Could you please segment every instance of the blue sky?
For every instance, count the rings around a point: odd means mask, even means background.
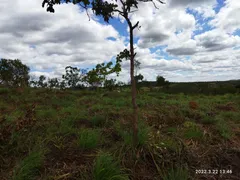
[[[141,27],[139,30],[134,31],[134,46],[137,53],[136,59],[141,62],[141,68],[138,72],[144,75],[145,80],[154,80],[157,75],[162,75],[170,81],[198,81],[240,79],[240,19],[240,5],[239,0],[165,0],[165,5],[158,4],[159,9],[155,9],[151,3],[139,3],[139,10],[130,17],[134,25],[138,20]],[[60,77],[64,72],[65,67],[69,65],[81,68],[92,68],[98,63],[113,61],[115,56],[124,49],[129,47],[128,39],[127,23],[119,19],[117,15],[109,21],[109,24],[105,23],[101,17],[94,17],[90,9],[88,12],[91,16],[91,21],[89,21],[85,11],[80,10],[77,6],[69,3],[55,6],[55,13],[51,14],[41,7],[39,0],[34,0],[22,4],[19,0],[15,4],[8,0],[2,0],[0,7],[0,15],[1,19],[0,30],[0,57],[11,59],[20,59],[31,68],[31,74],[35,76],[44,75],[48,77]],[[124,61],[122,65],[122,71],[117,80],[129,82],[129,62]],[[231,68],[224,68],[231,64]],[[223,71],[218,71],[220,66]]]

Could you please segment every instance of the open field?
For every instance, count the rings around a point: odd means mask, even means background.
[[[130,123],[132,110],[130,92],[105,92],[38,89],[12,89],[0,88],[0,174],[1,180],[14,179],[14,180],[51,179],[59,180],[68,179],[99,180],[122,180],[126,179],[143,180],[155,180],[216,179],[227,179],[236,180],[240,178],[240,94],[210,95],[211,96],[199,95],[167,94],[156,92],[146,92],[138,95],[137,101],[139,108],[139,146],[133,149]]]

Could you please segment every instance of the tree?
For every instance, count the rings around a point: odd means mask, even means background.
[[[88,85],[92,86],[93,87],[102,86],[105,81],[107,76],[113,73],[116,73],[118,77],[120,70],[121,72],[121,65],[120,63],[122,62],[120,57],[118,55],[117,58],[115,66],[112,67],[113,63],[111,62],[99,64],[96,65],[96,67],[89,71],[83,79],[84,81],[88,83]]]
[[[104,85],[104,87],[111,91],[112,91],[116,83],[116,79],[108,79],[110,80],[105,80]]]
[[[135,60],[134,59],[135,72],[135,76],[137,76],[137,72],[140,68],[141,63],[139,61]]]
[[[121,5],[121,10],[120,7],[119,9],[117,4],[106,2],[108,1],[98,0],[47,0],[43,0],[42,6],[44,7],[45,4],[47,4],[47,11],[53,13],[55,12],[53,7],[55,4],[68,3],[78,4],[79,5],[85,9],[92,8],[93,12],[96,14],[94,15],[102,16],[105,22],[109,22],[109,18],[113,18],[114,13],[117,13],[125,19],[128,25],[129,29],[130,46],[130,50],[126,57],[130,58],[130,66],[131,88],[132,101],[133,109],[133,116],[132,120],[133,134],[133,139],[134,145],[137,145],[138,141],[138,109],[136,101],[136,85],[134,75],[134,61],[136,54],[134,51],[133,38],[133,30],[138,27],[139,23],[139,20],[136,24],[132,24],[132,23],[129,16],[130,13],[134,12],[133,9],[138,9],[138,2],[152,2],[155,7],[157,7],[156,6],[153,0],[118,0],[120,1]],[[160,0],[156,0],[159,2],[163,4],[165,4]]]
[[[40,75],[38,82],[38,87],[46,88],[47,86],[47,82],[45,82],[46,78],[44,75]]]
[[[1,59],[0,64],[0,84],[3,84],[4,86],[11,87],[28,86],[29,84],[28,79],[29,81],[30,76],[29,75],[30,68],[22,63],[20,60],[16,59],[17,60],[5,59]]]
[[[59,88],[60,83],[59,82],[58,78],[51,78],[49,79],[48,80],[48,84],[50,89],[55,88]]]
[[[80,69],[79,69],[76,67],[67,66],[65,69],[66,73],[65,75],[62,75],[62,77],[66,83],[70,88],[76,88],[78,83],[80,82],[81,78]]]
[[[157,76],[156,78],[157,86],[161,86],[165,85],[165,78],[162,76]]]

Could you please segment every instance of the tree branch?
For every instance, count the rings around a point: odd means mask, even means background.
[[[134,29],[138,26],[139,22],[139,21],[131,28]]]

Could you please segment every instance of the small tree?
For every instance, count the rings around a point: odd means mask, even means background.
[[[80,69],[79,69],[76,67],[67,66],[65,69],[66,73],[65,75],[62,75],[62,77],[67,85],[71,88],[76,88],[78,83],[80,82],[81,78]]]
[[[42,74],[39,78],[37,85],[38,83],[38,87],[45,88],[47,87],[46,77],[43,75]]]
[[[52,7],[56,4],[60,4],[66,2],[66,3],[71,2],[69,3],[77,4],[86,9],[91,8],[95,14],[95,15],[102,16],[105,22],[109,22],[109,19],[114,17],[114,13],[117,13],[125,19],[127,23],[129,28],[130,50],[126,57],[129,57],[130,61],[130,67],[131,89],[132,100],[133,110],[133,116],[132,120],[133,136],[133,141],[135,146],[137,145],[138,141],[138,109],[136,101],[136,94],[137,96],[136,85],[134,75],[134,61],[136,54],[134,51],[133,32],[138,26],[139,24],[139,20],[136,24],[132,24],[132,23],[129,16],[133,11],[131,10],[138,9],[138,2],[152,2],[156,8],[156,6],[153,0],[119,0],[120,4],[121,2],[120,8],[118,8],[118,4],[110,3],[106,1],[100,0],[47,0],[43,0],[42,6],[43,8],[46,3],[48,5],[47,10],[48,12],[53,13],[55,12],[54,8]],[[160,0],[156,0],[159,2],[163,4],[165,4]],[[117,3],[118,0],[116,0]]]
[[[121,65],[120,63],[122,62],[120,57],[118,55],[117,60],[115,66],[111,66],[114,64],[111,62],[99,64],[97,64],[96,67],[89,71],[83,79],[86,82],[91,86],[97,88],[95,87],[102,86],[105,81],[107,76],[113,73],[116,73],[118,77],[120,70],[121,72]]]
[[[0,84],[3,84],[4,86],[11,87],[27,86],[29,85],[29,81],[28,83],[30,77],[29,74],[30,68],[22,63],[20,60],[16,59],[17,60],[5,59],[1,59],[0,64]]]
[[[59,84],[60,86],[58,78],[51,78],[49,79],[48,80],[48,85],[50,89],[57,88],[59,88]]]

